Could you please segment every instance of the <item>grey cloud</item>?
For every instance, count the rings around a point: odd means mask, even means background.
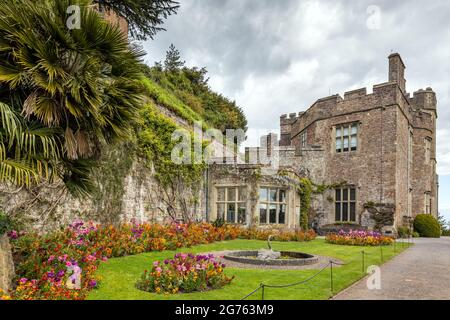
[[[422,0],[401,1],[379,0],[341,1],[251,0],[182,0],[179,15],[170,17],[165,25],[167,32],[159,33],[155,40],[145,43],[149,62],[163,59],[167,48],[172,42],[179,48],[188,64],[206,66],[209,71],[213,88],[236,100],[246,113],[251,127],[257,129],[277,129],[279,114],[300,111],[310,106],[316,99],[332,94],[387,81],[387,56],[393,51],[401,53],[407,66],[407,87],[410,92],[430,86],[438,93],[439,111],[438,127],[439,131],[438,150],[443,160],[438,168],[440,172],[450,173],[450,139],[445,139],[450,119],[450,93],[448,77],[450,73],[450,2],[443,0],[426,1]],[[378,6],[381,11],[380,30],[370,30],[366,24],[368,17],[367,8],[372,5]]]

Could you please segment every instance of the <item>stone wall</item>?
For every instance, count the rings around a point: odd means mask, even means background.
[[[404,65],[398,53],[389,56],[389,82],[373,86],[373,92],[368,94],[365,88],[355,90],[345,93],[343,99],[339,94],[317,100],[307,111],[297,114],[283,115],[280,120],[282,138],[280,143],[284,146],[293,146],[296,150],[294,158],[282,160],[305,168],[312,181],[321,184],[333,184],[345,181],[357,189],[357,213],[360,224],[365,202],[370,202],[395,205],[394,225],[402,225],[404,216],[413,216],[424,212],[425,199],[432,203],[431,214],[437,215],[436,140],[436,95],[431,88],[415,92],[413,96],[405,92]],[[358,151],[337,153],[335,149],[335,129],[338,124],[358,123]],[[320,223],[334,223],[334,191],[329,190],[313,204],[320,211],[324,213]],[[307,148],[302,147],[301,134],[307,132]],[[431,145],[430,152],[425,151],[427,138]],[[412,135],[412,153],[409,146],[410,135]]]
[[[112,180],[102,182],[98,181],[99,185],[93,197],[82,199],[74,197],[65,190],[63,184],[41,185],[28,190],[22,189],[13,190],[7,186],[1,186],[0,191],[1,208],[13,219],[29,229],[34,229],[40,231],[47,231],[57,229],[70,223],[77,219],[91,220],[103,223],[116,223],[133,219],[139,221],[163,222],[169,219],[168,210],[169,205],[177,211],[176,219],[182,219],[179,199],[185,200],[188,206],[188,213],[194,220],[201,220],[205,213],[205,206],[203,192],[203,180],[199,184],[198,190],[179,188],[174,192],[162,188],[155,177],[152,169],[147,167],[142,159],[137,159],[132,162],[129,170],[124,176],[116,177],[109,177],[99,173],[99,178]]]
[[[14,266],[11,251],[11,249],[8,238],[5,233],[5,235],[0,235],[0,289],[6,292],[11,288],[11,284],[14,276]]]
[[[57,229],[70,223],[77,219],[91,220],[103,223],[116,223],[133,219],[140,221],[163,222],[170,219],[169,212],[176,211],[171,215],[178,219],[182,218],[181,212],[185,212],[194,220],[200,220],[205,219],[206,212],[204,176],[194,190],[190,188],[186,188],[181,184],[177,184],[174,189],[162,188],[156,179],[153,167],[137,156],[132,146],[120,145],[102,150],[103,154],[98,167],[94,169],[93,179],[97,187],[90,198],[76,198],[70,195],[62,183],[42,184],[29,189],[17,188],[7,185],[0,185],[0,209],[27,228],[42,231],[47,231]],[[215,140],[212,144],[213,156],[229,155],[231,153],[220,143]],[[189,124],[166,109],[159,107],[161,112],[175,121],[181,126],[188,129]]]

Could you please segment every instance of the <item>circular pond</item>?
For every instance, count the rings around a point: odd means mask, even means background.
[[[317,256],[300,252],[284,251],[280,251],[281,254],[279,258],[275,259],[258,259],[258,250],[252,251],[233,251],[229,252],[223,256],[224,259],[241,263],[248,264],[258,265],[283,266],[300,266],[309,265],[313,264],[318,263],[319,260]]]

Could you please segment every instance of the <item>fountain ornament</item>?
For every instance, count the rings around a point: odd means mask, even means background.
[[[267,242],[268,248],[270,249],[262,249],[258,250],[257,259],[265,260],[274,259],[279,259],[281,256],[281,252],[275,251],[273,251],[271,244],[271,239],[273,236],[274,235],[269,235]]]
[[[224,254],[224,259],[240,263],[247,264],[267,266],[298,266],[314,264],[318,262],[318,257],[313,255],[300,252],[290,251],[275,251],[272,249],[271,240],[274,235],[270,235],[267,241],[268,249],[253,250],[253,251],[246,250],[232,251],[225,255]]]

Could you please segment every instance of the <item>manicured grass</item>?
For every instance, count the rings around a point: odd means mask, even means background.
[[[145,269],[151,269],[153,261],[171,258],[176,252],[197,253],[227,250],[233,250],[258,249],[266,247],[266,241],[248,240],[234,240],[198,246],[192,248],[173,251],[155,252],[113,259],[101,264],[97,272],[102,278],[100,288],[93,290],[88,299],[106,300],[111,299],[155,300],[168,299],[181,300],[185,299],[200,300],[239,300],[263,283],[268,284],[288,284],[305,279],[315,274],[319,270],[273,270],[226,268],[228,274],[236,277],[231,284],[221,289],[205,292],[171,295],[155,294],[141,291],[135,288],[135,283]],[[337,258],[349,265],[333,268],[334,295],[340,291],[362,278],[362,250],[366,251],[365,266],[381,264],[380,247],[361,247],[334,245],[326,243],[322,238],[309,242],[273,242],[272,245],[275,250],[285,250],[298,251]],[[330,268],[321,273],[311,281],[301,285],[282,289],[270,288],[265,288],[265,299],[269,300],[292,299],[300,300],[311,299],[327,299],[331,297],[330,282]],[[383,257],[385,262],[408,247],[408,244],[397,243],[394,254],[394,245],[383,247]],[[249,299],[261,299],[260,292]]]

